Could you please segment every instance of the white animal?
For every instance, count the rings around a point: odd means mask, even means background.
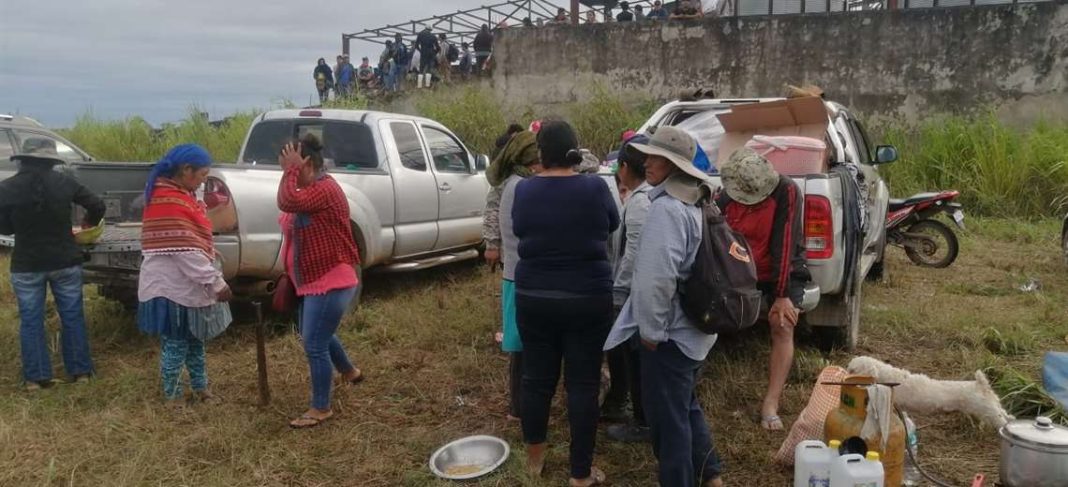
[[[999,428],[1014,418],[1008,414],[1002,406],[999,398],[990,385],[988,379],[982,371],[976,371],[974,381],[949,381],[932,379],[925,375],[913,373],[890,365],[870,357],[857,357],[850,362],[848,368],[852,374],[871,376],[881,383],[896,383],[901,384],[894,388],[893,399],[894,405],[905,412],[925,414],[949,412],[960,412],[976,417],[995,428]]]

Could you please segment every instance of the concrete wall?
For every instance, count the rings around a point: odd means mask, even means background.
[[[902,117],[911,121],[932,113],[955,112],[993,105],[1007,120],[1025,122],[1041,116],[1068,120],[1068,2],[1060,0],[1044,3],[966,8],[922,9],[904,11],[749,17],[680,22],[578,26],[550,26],[533,29],[510,29],[499,35],[495,50],[497,68],[493,80],[494,91],[505,98],[535,105],[548,105],[584,99],[596,82],[615,90],[643,92],[662,99],[674,98],[684,90],[711,86],[720,97],[781,96],[784,84],[814,83],[824,88],[828,97],[847,104],[867,117]]]

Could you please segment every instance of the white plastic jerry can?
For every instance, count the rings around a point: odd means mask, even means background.
[[[835,460],[832,465],[830,487],[884,487],[884,471],[877,452],[869,452],[867,458],[858,454],[843,455]]]
[[[830,487],[830,470],[832,457],[830,450],[822,441],[814,440],[800,442],[795,448],[794,481],[794,487]]]

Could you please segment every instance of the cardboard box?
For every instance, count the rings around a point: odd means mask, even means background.
[[[777,101],[734,106],[731,111],[717,115],[725,131],[719,147],[716,166],[721,167],[734,151],[742,147],[755,135],[780,136],[799,136],[825,140],[829,121],[827,109],[822,98],[816,97],[804,97]]]

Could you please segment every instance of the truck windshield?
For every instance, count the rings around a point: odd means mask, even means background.
[[[277,165],[279,153],[284,144],[296,140],[308,134],[313,134],[321,140],[324,148],[323,154],[328,168],[350,170],[377,168],[379,164],[374,138],[370,127],[365,124],[357,122],[325,121],[313,120],[272,120],[259,123],[254,126],[250,135],[241,162],[263,165]]]

